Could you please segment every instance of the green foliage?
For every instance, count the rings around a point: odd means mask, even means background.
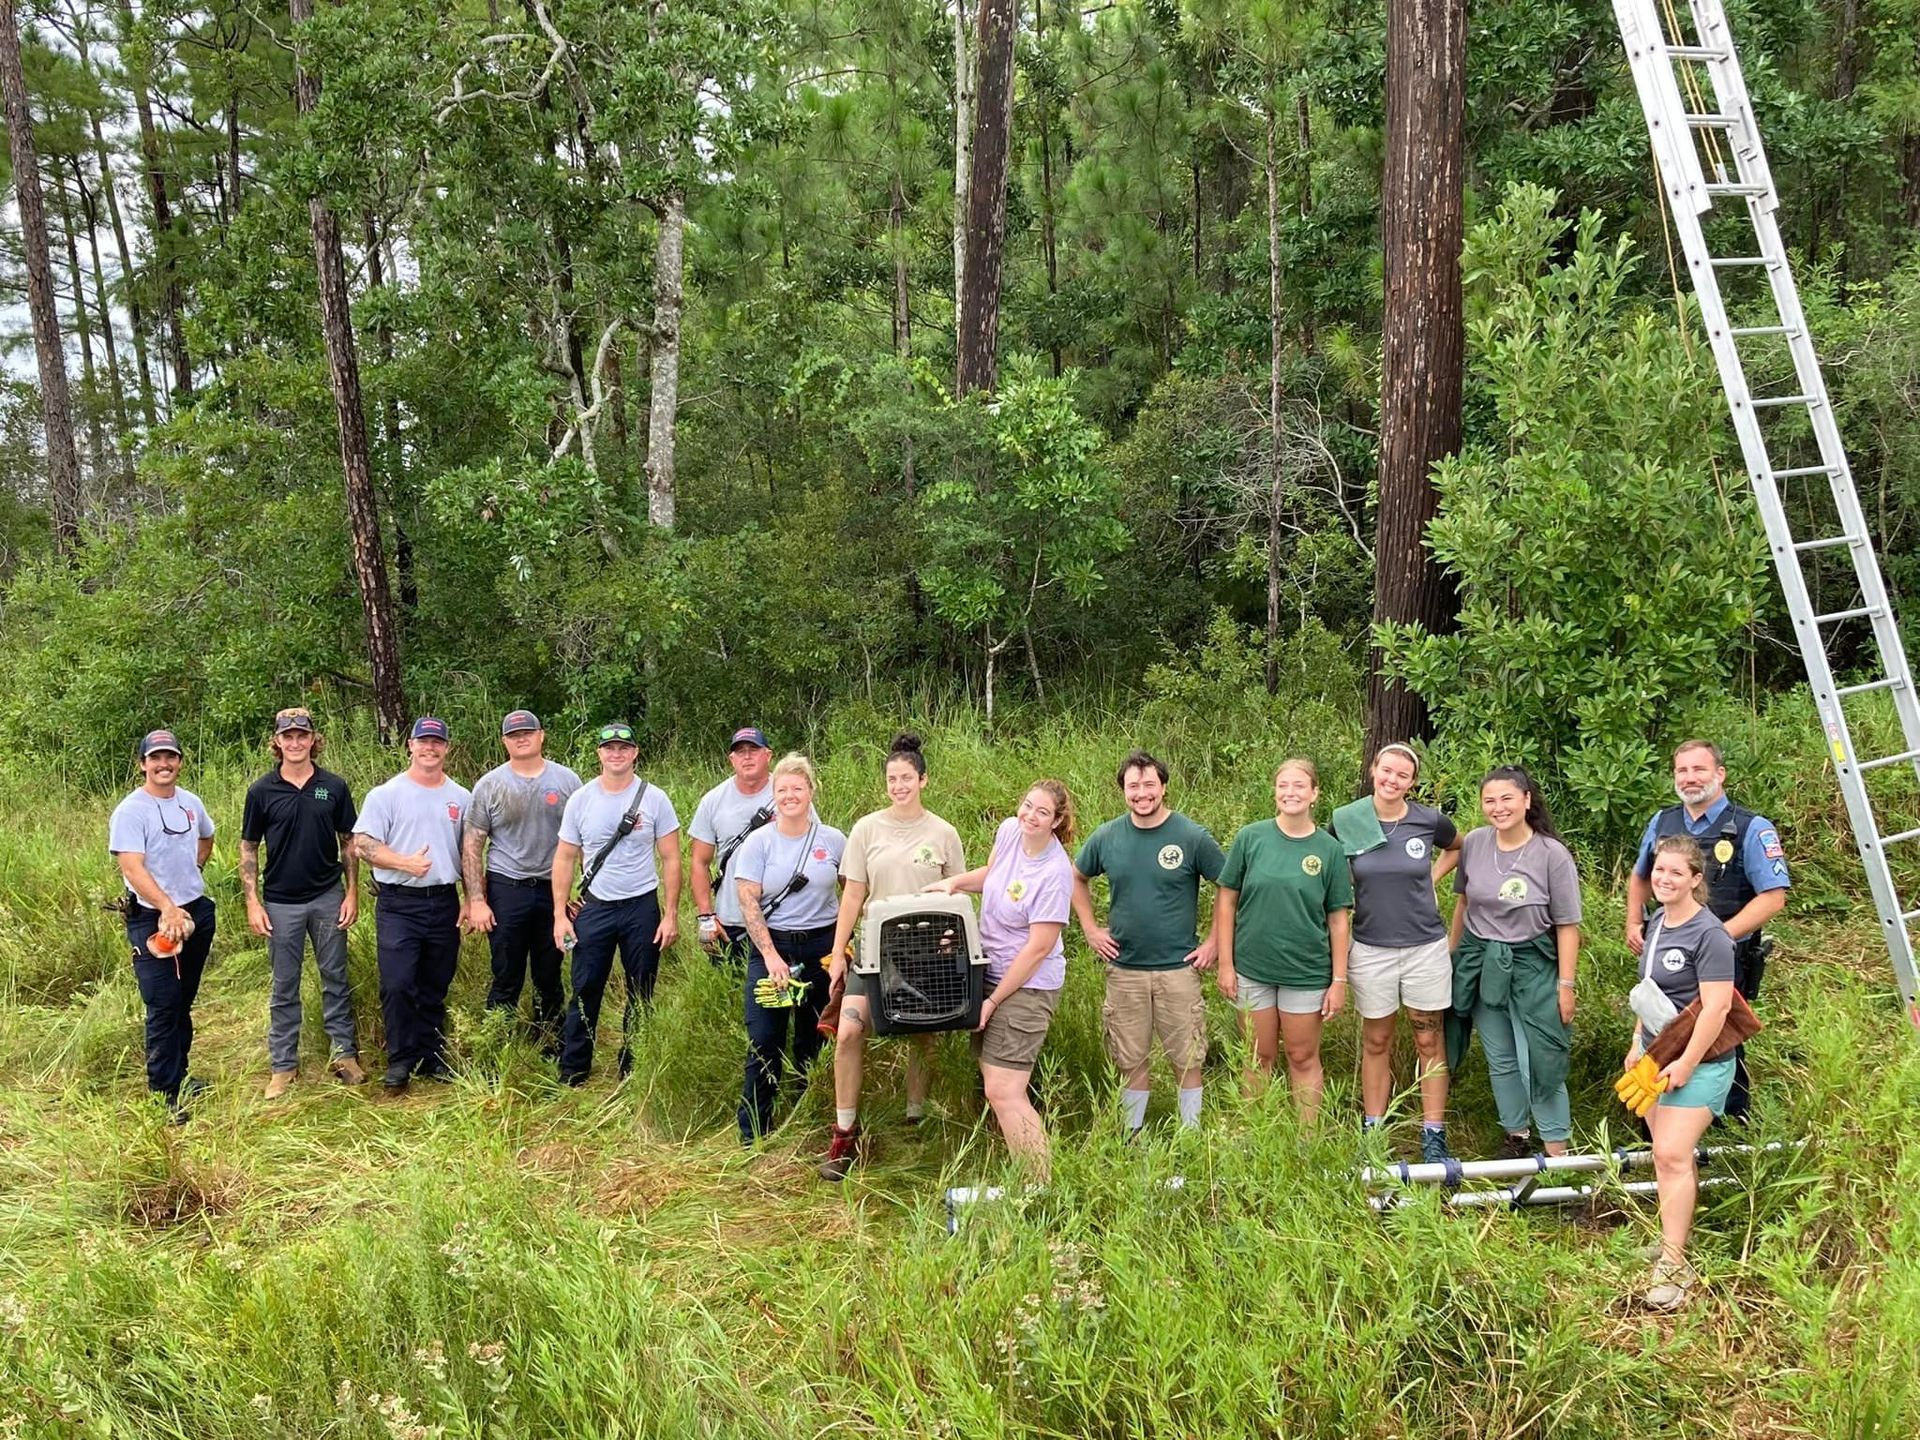
[[[1434,472],[1442,510],[1428,531],[1433,553],[1457,578],[1461,600],[1458,632],[1432,635],[1417,627],[1391,627],[1381,637],[1392,671],[1425,698],[1436,718],[1438,766],[1460,780],[1495,763],[1525,763],[1548,780],[1575,831],[1599,843],[1620,844],[1644,818],[1675,726],[1728,682],[1756,615],[1767,556],[1746,495],[1719,467],[1722,399],[1705,353],[1692,352],[1671,322],[1646,310],[1625,292],[1632,264],[1626,242],[1605,243],[1592,211],[1572,223],[1555,217],[1551,192],[1518,186],[1468,243],[1470,364],[1492,402],[1488,430]]]

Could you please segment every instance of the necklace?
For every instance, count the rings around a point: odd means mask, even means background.
[[[1497,873],[1504,875],[1512,874],[1519,864],[1521,855],[1532,842],[1534,837],[1530,834],[1527,840],[1510,852],[1514,858],[1511,864],[1502,864],[1500,858],[1503,853],[1496,838],[1494,846],[1494,861]]]

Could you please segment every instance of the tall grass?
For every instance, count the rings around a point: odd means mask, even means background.
[[[217,755],[187,773],[223,828],[212,876],[223,925],[200,1005],[194,1068],[215,1086],[191,1125],[175,1131],[140,1096],[140,1008],[111,915],[102,798],[0,776],[13,826],[0,857],[0,1435],[247,1436],[1123,1436],[1910,1435],[1920,1418],[1919,1048],[1897,1022],[1873,925],[1847,905],[1847,863],[1814,782],[1767,794],[1807,882],[1780,939],[1757,1057],[1761,1138],[1809,1137],[1806,1149],[1734,1169],[1743,1183],[1709,1192],[1698,1244],[1709,1287],[1678,1319],[1652,1318],[1630,1302],[1651,1210],[1615,1196],[1581,1212],[1445,1213],[1431,1195],[1381,1217],[1367,1210],[1352,1168],[1414,1140],[1409,1108],[1388,1137],[1363,1141],[1354,1124],[1355,1028],[1349,1015],[1330,1028],[1328,1123],[1303,1136],[1279,1094],[1250,1104],[1235,1097],[1232,1022],[1216,1004],[1206,1127],[1175,1132],[1164,1093],[1142,1142],[1123,1142],[1099,1039],[1100,974],[1073,938],[1066,995],[1037,1078],[1059,1149],[1048,1191],[973,1210],[948,1239],[941,1190],[1004,1173],[959,1036],[941,1042],[933,1121],[919,1133],[898,1124],[900,1047],[876,1046],[869,1095],[876,1154],[843,1190],[813,1178],[831,1101],[817,1082],[763,1147],[743,1152],[731,1130],[743,1046],[738,985],[682,944],[637,1039],[635,1076],[568,1091],[511,1028],[480,1016],[485,949],[470,941],[455,992],[457,1084],[396,1100],[326,1085],[316,993],[308,995],[307,1082],[281,1107],[261,1103],[268,968],[244,925],[230,867],[241,792],[260,760]],[[930,732],[931,805],[957,824],[974,855],[1031,778],[1058,774],[1082,800],[1085,825],[1113,811],[1112,766],[1135,732],[1125,720],[1065,721],[990,744],[964,715]],[[1596,870],[1572,1082],[1583,1141],[1624,1143],[1610,1085],[1626,1036],[1619,898]],[[842,825],[876,803],[880,716],[823,721],[822,814]],[[1173,801],[1223,834],[1269,804],[1264,764],[1184,763],[1177,752]],[[1478,1062],[1458,1084],[1455,1148],[1472,1154],[1498,1140]],[[646,771],[688,816],[718,764],[651,756]],[[380,1042],[369,922],[353,934],[352,971],[366,1046]],[[328,759],[363,791],[391,762],[352,748]],[[1274,736],[1274,748],[1315,750],[1312,736]],[[1323,733],[1317,749],[1351,750],[1349,734]]]

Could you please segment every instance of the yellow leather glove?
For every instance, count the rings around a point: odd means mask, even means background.
[[[1615,1091],[1624,1106],[1637,1116],[1644,1118],[1656,1104],[1660,1095],[1667,1087],[1667,1082],[1661,1074],[1661,1069],[1649,1055],[1643,1055],[1634,1066],[1623,1073],[1615,1082]]]

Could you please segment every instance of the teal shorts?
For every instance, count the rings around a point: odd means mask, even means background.
[[[1735,1062],[1731,1054],[1720,1059],[1700,1064],[1686,1085],[1662,1093],[1657,1101],[1660,1106],[1682,1108],[1708,1108],[1716,1118],[1723,1114],[1734,1076]]]

